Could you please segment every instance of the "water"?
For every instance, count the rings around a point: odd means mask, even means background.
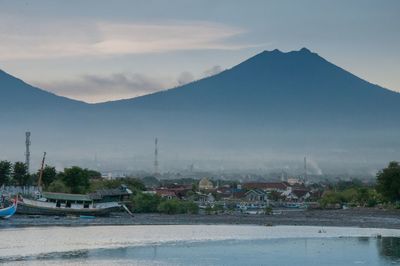
[[[344,265],[400,265],[400,230],[323,227],[285,226],[268,227],[262,226],[193,225],[147,226],[104,226],[82,227],[57,227],[4,229],[0,231],[0,263],[22,265],[186,265]]]

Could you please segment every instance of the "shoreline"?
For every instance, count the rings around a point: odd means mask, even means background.
[[[92,219],[85,219],[77,217],[40,216],[14,215],[9,219],[0,221],[0,229],[12,228],[59,226],[112,226],[135,225],[193,225],[197,224],[210,225],[252,225],[275,226],[279,225],[304,226],[323,226],[346,227],[373,228],[400,229],[400,210],[392,210],[361,208],[355,208],[344,210],[281,210],[281,214],[269,215],[231,214],[213,214],[209,215],[203,214],[181,214],[171,215],[154,213],[150,214],[136,214],[132,217],[124,213],[116,213],[109,217],[96,217]]]

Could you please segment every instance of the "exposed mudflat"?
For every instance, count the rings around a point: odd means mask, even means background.
[[[136,214],[132,217],[124,213],[116,213],[108,217],[98,217],[91,219],[85,219],[76,217],[36,216],[16,215],[6,220],[0,220],[0,228],[41,226],[75,226],[98,225],[148,225],[191,224],[240,224],[263,225],[294,225],[327,226],[362,227],[400,229],[400,210],[390,210],[363,208],[355,208],[344,210],[277,210],[278,214],[270,215],[230,214],[217,214],[208,215],[202,214],[194,215],[182,214],[176,215],[154,214]]]

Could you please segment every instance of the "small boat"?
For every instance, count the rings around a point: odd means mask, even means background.
[[[82,215],[81,214],[79,218],[82,219],[95,219],[95,216]]]
[[[0,209],[0,218],[6,219],[7,218],[11,217],[15,213],[17,209],[18,201],[17,199],[11,201],[12,203],[12,205],[7,207],[1,208]]]
[[[285,207],[288,208],[292,208],[296,209],[300,208],[304,208],[304,204],[295,202],[289,202],[285,204]]]

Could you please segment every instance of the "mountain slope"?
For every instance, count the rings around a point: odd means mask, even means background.
[[[262,114],[272,118],[288,118],[292,117],[313,119],[317,122],[325,116],[338,120],[345,118],[352,122],[356,119],[368,121],[372,118],[390,119],[392,113],[399,111],[400,94],[369,83],[328,62],[316,54],[304,48],[299,51],[284,53],[277,50],[270,52],[263,52],[236,66],[215,76],[191,83],[181,87],[133,99],[106,103],[100,106],[111,109],[121,109],[125,111],[150,110],[189,112],[197,113],[201,112],[222,113],[238,115],[255,115]]]
[[[7,129],[5,133],[14,145],[20,143],[24,128],[29,128],[40,136],[36,143],[53,154],[54,159],[67,161],[73,158],[77,164],[89,163],[95,153],[103,157],[109,167],[133,169],[151,168],[152,161],[153,137],[159,137],[161,144],[160,155],[163,159],[165,169],[173,167],[181,167],[194,162],[210,168],[229,167],[248,168],[281,167],[289,161],[301,160],[305,153],[328,166],[348,168],[348,163],[366,168],[382,164],[400,157],[400,125],[394,121],[400,115],[400,94],[367,82],[340,68],[304,48],[299,51],[284,53],[277,50],[269,52],[265,51],[222,73],[176,88],[132,99],[89,105],[53,95],[39,90],[9,76],[0,73],[0,98],[7,94],[9,108],[1,107],[0,121]],[[20,117],[14,113],[10,110],[20,110]],[[32,106],[33,113],[26,106]]]
[[[86,105],[85,103],[73,100],[53,94],[30,85],[16,78],[1,70],[0,71],[0,111],[21,111],[42,109],[53,108],[57,108],[61,110],[65,108],[74,108]]]

